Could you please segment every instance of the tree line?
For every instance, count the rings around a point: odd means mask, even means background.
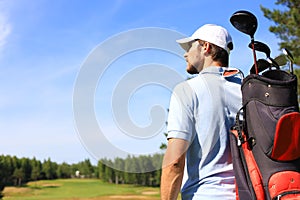
[[[98,161],[97,170],[97,177],[107,182],[119,184],[133,184],[147,186],[159,186],[160,184],[161,169],[163,154],[153,154],[155,155],[141,156],[137,157],[129,156],[125,159],[117,158],[113,161],[106,159],[102,159]]]
[[[20,186],[30,181],[45,180],[71,178],[97,178],[107,182],[119,184],[132,184],[148,186],[160,186],[161,165],[163,156],[162,154],[155,154],[150,156],[137,156],[139,157],[129,156],[124,159],[120,158],[110,159],[103,159],[99,160],[96,166],[92,165],[89,159],[73,164],[69,164],[65,162],[59,164],[53,161],[49,158],[42,161],[38,160],[35,158],[19,158],[15,156],[5,155],[0,155],[0,198],[2,197],[1,193],[5,186]]]

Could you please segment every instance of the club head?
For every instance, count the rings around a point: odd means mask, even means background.
[[[282,54],[278,56],[274,58],[274,59],[279,66],[283,66],[287,64],[287,60],[285,55]]]
[[[271,50],[270,49],[266,44],[259,41],[256,41],[249,43],[248,47],[252,49],[252,44],[254,44],[254,49],[257,51],[265,53],[267,58],[269,58],[271,53]]]
[[[276,69],[280,69],[280,68],[279,64],[273,59],[274,58],[268,57],[267,60],[271,65],[272,67],[273,65]]]
[[[293,56],[289,50],[285,48],[282,49],[284,50],[282,50],[285,56],[286,55],[287,56],[289,60],[293,62],[294,60]]]
[[[236,12],[230,17],[230,21],[233,26],[238,30],[248,35],[252,38],[254,37],[254,33],[256,32],[258,24],[257,19],[253,14],[249,12],[244,10],[241,10]]]
[[[263,59],[258,59],[257,61],[258,73],[259,73],[269,68],[271,68],[271,65],[267,60]],[[256,72],[255,65],[253,65],[250,70],[251,75],[252,74],[256,74]]]
[[[293,68],[294,59],[293,56],[289,50],[285,48],[283,48],[283,52],[285,56],[289,59],[290,63],[290,68],[289,69],[291,74],[295,73],[292,71],[294,71]]]

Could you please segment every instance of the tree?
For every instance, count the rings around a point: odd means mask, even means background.
[[[116,169],[115,172],[115,183],[118,184],[119,182],[124,183],[124,175],[125,163],[123,159],[119,158],[115,158],[114,163],[114,168]]]
[[[298,96],[298,100],[299,110],[300,108],[300,69],[296,69],[298,70],[295,70],[295,75],[297,76],[298,82],[297,90]]]
[[[6,174],[5,176],[6,165],[4,161],[4,156],[1,156],[0,161],[0,198],[1,200],[3,196],[2,192],[4,189],[5,185],[6,181],[5,183]]]
[[[73,165],[73,168],[75,168],[75,171],[80,171],[81,176],[86,178],[90,178],[95,176],[95,172],[94,168],[91,163],[89,159],[85,159],[84,161],[80,162],[77,164]]]
[[[164,141],[163,144],[162,142],[159,148],[161,149],[159,150],[166,150],[167,149],[167,145]],[[168,122],[166,120],[165,124],[167,128],[168,125]],[[164,132],[164,135],[167,139],[167,134],[168,133]],[[169,112],[169,109],[167,109],[167,112]]]
[[[90,178],[94,176],[93,173],[94,175],[94,169],[89,159],[85,159],[81,164],[81,168],[83,169],[81,169],[83,173],[88,178]]]
[[[125,171],[124,176],[125,182],[131,184],[138,184],[138,174],[136,173],[131,173],[139,171],[138,168],[139,167],[137,161],[134,156],[130,156],[129,154],[125,160],[124,167]]]
[[[114,181],[115,176],[114,173],[114,169],[111,167],[109,166],[113,166],[113,162],[110,160],[108,160],[107,163],[108,163],[106,167],[105,168],[105,181],[110,182],[108,183],[113,183]]]
[[[40,179],[41,175],[42,165],[40,161],[36,160],[36,158],[33,158],[31,161],[32,170],[31,173],[31,180],[38,181],[36,180]]]
[[[4,180],[3,180],[5,184],[11,184],[13,183],[12,176],[12,175],[14,171],[14,167],[12,158],[9,156],[4,156],[2,157],[4,164],[5,168],[3,172],[4,172],[5,176],[4,175]]]
[[[150,156],[139,156],[138,161],[139,159],[139,167],[140,165],[141,172],[140,177],[141,175],[141,180],[140,184],[145,185],[153,185],[154,175],[153,171],[154,169],[153,162],[153,158]]]
[[[25,174],[23,169],[21,168],[16,168],[14,171],[13,176],[15,179],[15,185],[21,186],[22,182],[22,181],[25,177]]]
[[[154,186],[159,186],[160,184],[161,175],[162,169],[161,171],[163,156],[163,154],[154,154],[152,160],[153,158],[153,165],[157,170],[155,171],[153,183]]]
[[[31,177],[32,167],[29,159],[27,158],[22,158],[21,161],[21,169],[23,170],[24,174],[24,180],[25,182],[29,181]]]
[[[105,171],[106,165],[103,163],[105,162],[104,159],[102,159],[98,161],[98,166],[97,164],[98,170],[97,168],[98,174],[98,178],[104,180],[106,179],[105,175]]]
[[[62,164],[58,165],[57,171],[56,171],[58,179],[59,178],[70,178],[72,174],[72,171],[71,166],[64,162]]]
[[[46,179],[55,179],[56,177],[56,167],[55,163],[53,163],[50,159],[49,157],[47,161],[46,159],[42,165],[42,170]]]
[[[276,9],[271,10],[262,6],[260,6],[264,14],[264,16],[275,23],[275,25],[269,27],[270,32],[274,33],[278,37],[281,39],[280,46],[280,48],[286,48],[291,51],[294,57],[296,65],[300,65],[300,30],[299,26],[300,22],[300,5],[299,0],[277,0],[275,4],[285,6],[283,7],[287,8],[282,10]]]
[[[299,26],[300,22],[300,5],[299,0],[278,0],[274,3],[277,5],[281,5],[286,8],[282,10],[276,9],[271,10],[262,6],[260,6],[266,18],[273,21],[275,25],[269,27],[270,32],[274,33],[281,41],[279,44],[280,48],[287,48],[293,55],[294,59],[294,63],[299,66],[300,64],[300,30]],[[298,102],[300,103],[300,69],[295,69],[294,72],[298,78]]]

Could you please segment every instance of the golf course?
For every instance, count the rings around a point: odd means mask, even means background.
[[[3,192],[4,196],[3,200],[20,200],[37,200],[44,199],[67,200],[112,200],[125,199],[136,200],[141,199],[152,200],[156,200],[160,199],[159,188],[157,187],[145,187],[133,185],[121,184],[117,184],[107,183],[103,182],[98,179],[59,179],[55,180],[44,180],[32,182],[29,182],[25,185],[20,187],[6,186]]]

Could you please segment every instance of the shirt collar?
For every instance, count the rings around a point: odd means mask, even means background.
[[[210,73],[219,74],[223,74],[225,68],[224,67],[210,66],[211,67],[207,67],[202,70],[199,74]]]

